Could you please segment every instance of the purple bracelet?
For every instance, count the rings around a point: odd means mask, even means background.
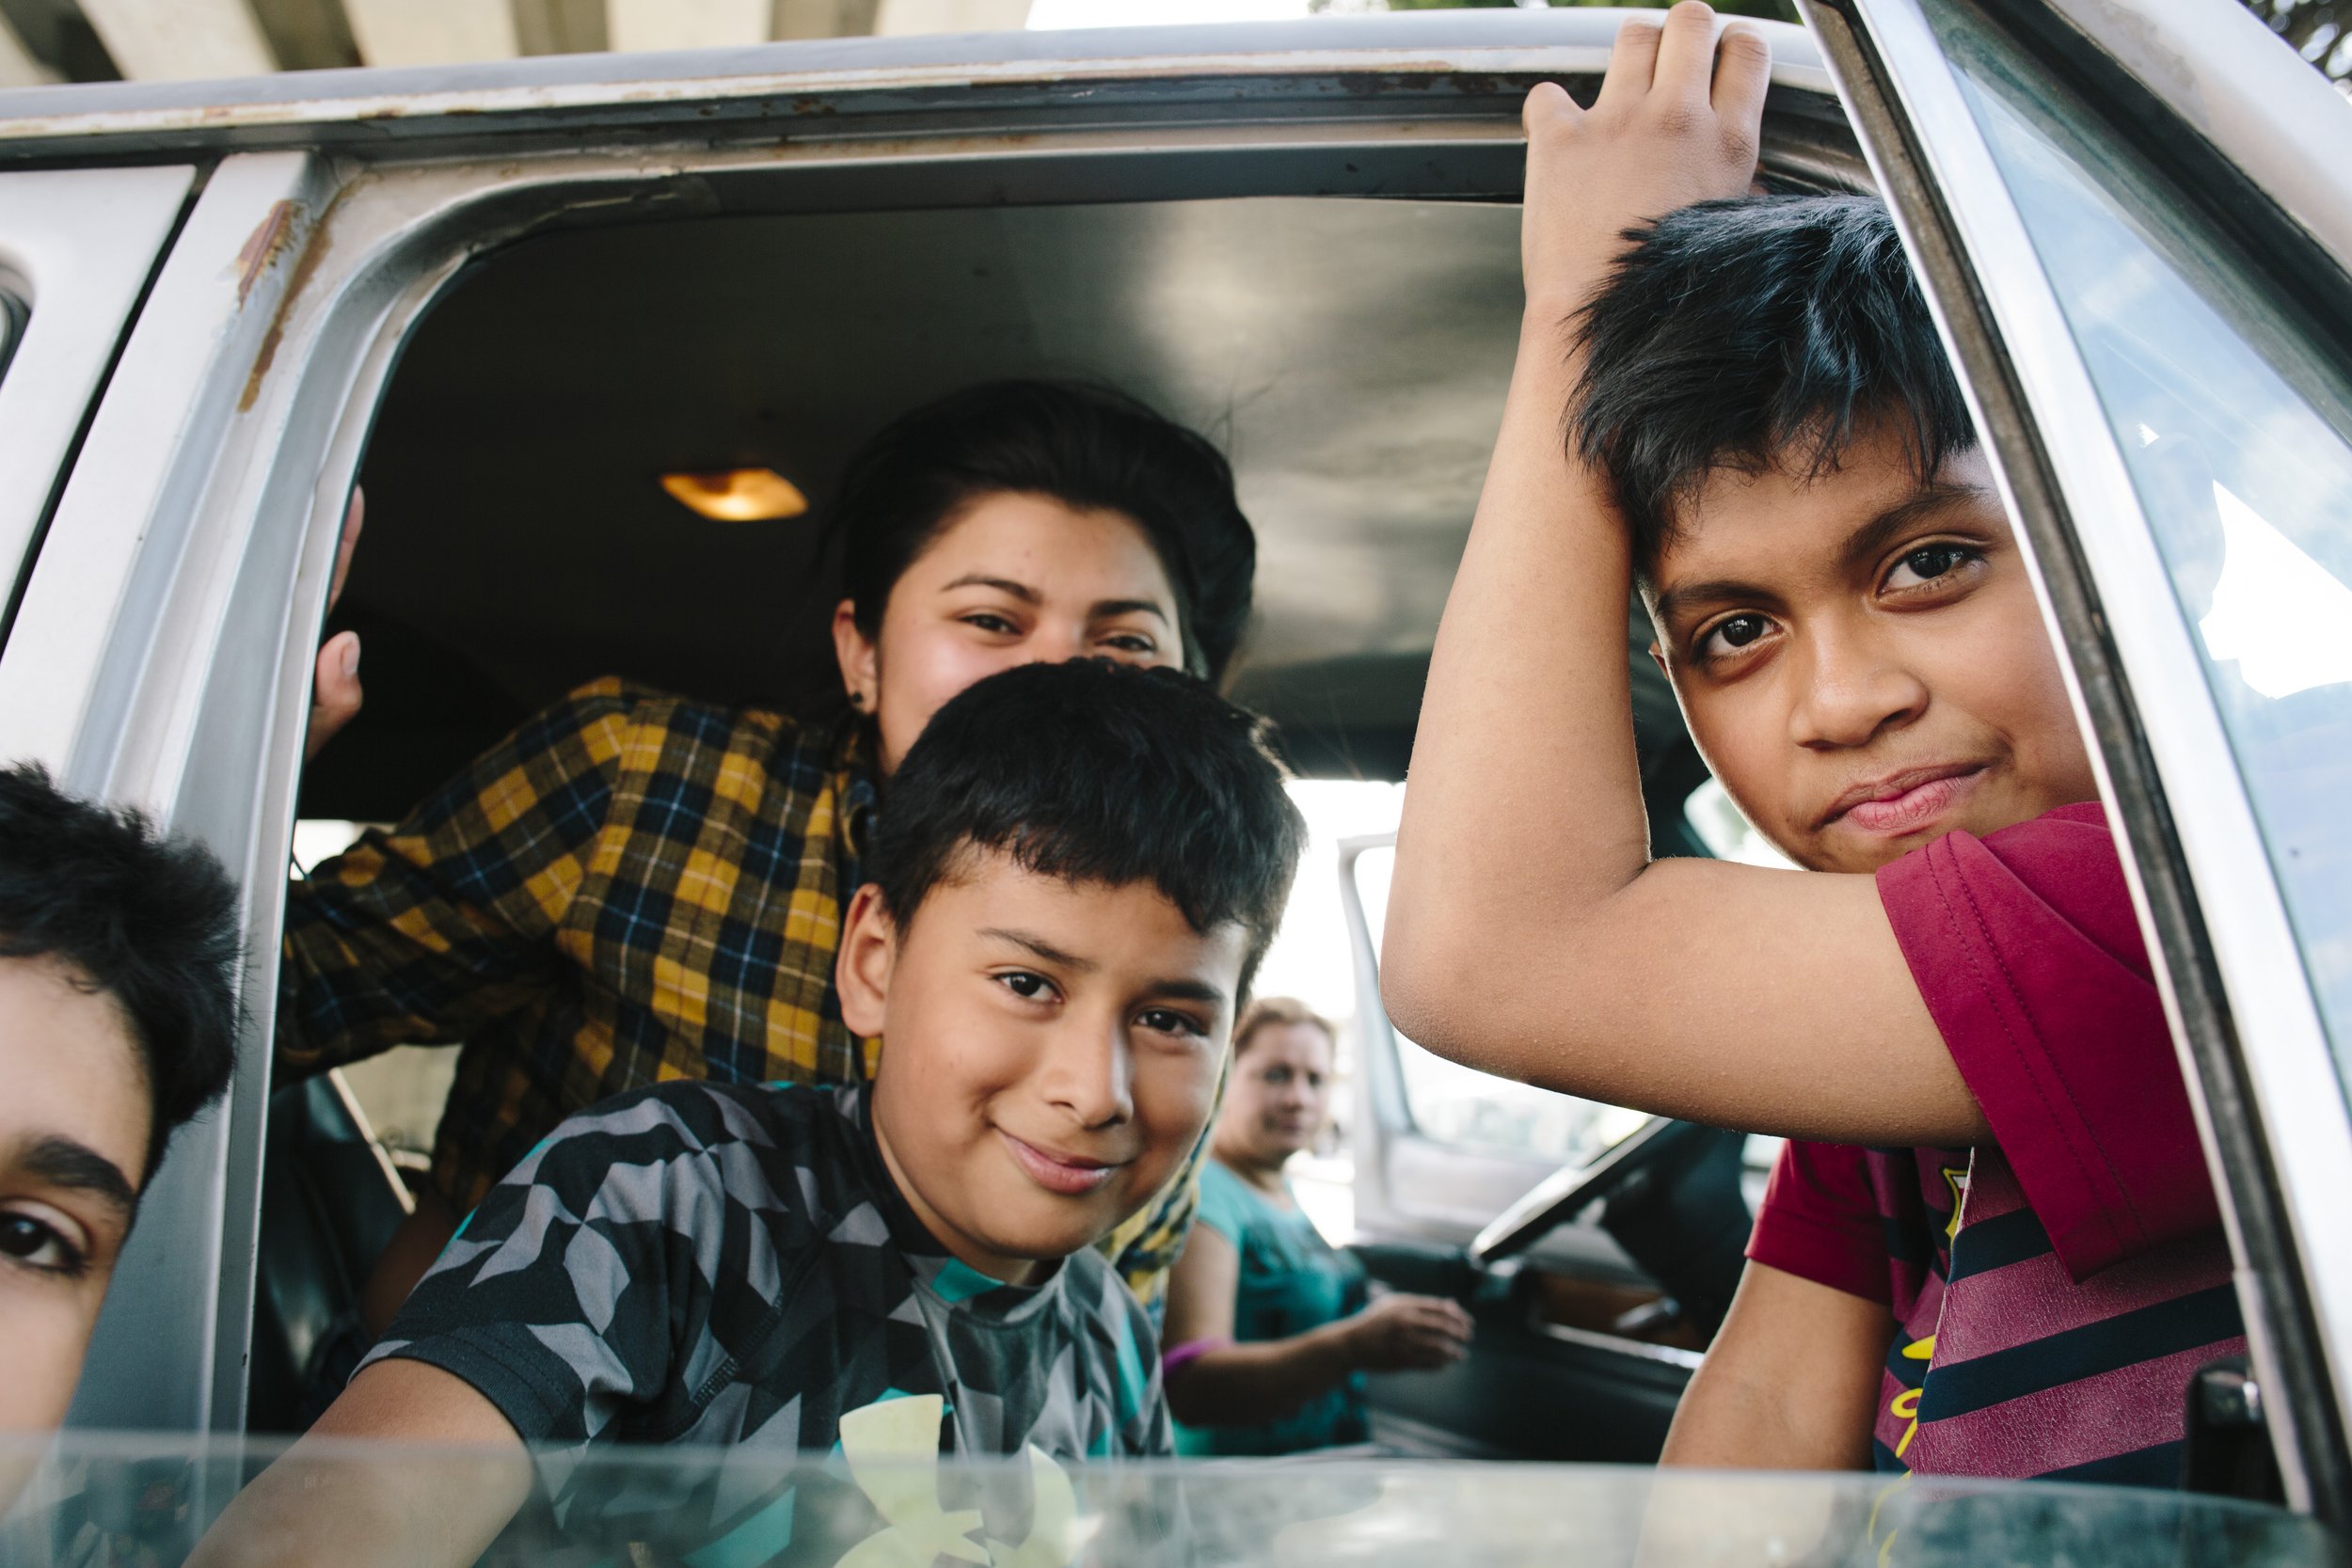
[[[1226,1338],[1196,1338],[1165,1351],[1162,1359],[1164,1379],[1202,1355],[1230,1345],[1232,1341]]]

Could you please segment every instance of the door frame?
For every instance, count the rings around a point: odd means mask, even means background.
[[[300,148],[234,153],[220,162],[170,251],[27,580],[17,633],[0,655],[0,729],[76,790],[135,804],[212,846],[244,887],[246,1032],[228,1103],[182,1135],[139,1229],[98,1332],[72,1419],[79,1425],[242,1430],[278,943],[313,657],[343,507],[385,387],[406,333],[469,260],[548,228],[746,213],[1287,195],[1517,198],[1524,154],[1516,106],[1526,80],[1597,75],[1607,49],[1579,41],[1550,50],[1424,52],[1385,106],[1377,94],[1337,92],[1343,115],[1301,114],[1354,71],[1398,80],[1396,59],[1258,61],[1283,90],[1233,94],[1172,124],[1162,106],[1107,114],[1082,72],[1030,86],[1006,125],[961,98],[942,99],[926,125],[902,84],[833,80],[839,96],[900,91],[895,135],[678,143],[675,124],[648,125],[609,106],[552,142],[543,117],[499,135],[448,104],[442,141],[404,142],[396,155],[362,160]],[[1787,62],[1777,135],[1793,166],[1851,166],[1819,151],[1826,80],[1804,56]],[[1558,30],[1578,40],[1617,19],[1584,16]],[[1067,123],[1040,133],[1040,95]]]
[[[2168,571],[2061,309],[1920,0],[1798,0],[1840,87],[1935,313],[2011,516],[2098,774],[2222,1207],[2257,1374],[2290,1503],[2341,1526],[2352,1513],[2345,1370],[2352,1354],[2352,1231],[2341,1223],[2342,1194],[2352,1189],[2352,1119],[2260,832]],[[2194,118],[2172,113],[2160,85],[2143,82],[2143,112],[2161,117],[2126,139],[2201,137]],[[2054,34],[2020,35],[1998,24],[2007,0],[1930,0],[1977,15],[2031,56],[2050,47]],[[2163,692],[2162,703],[2137,704],[2134,691]]]

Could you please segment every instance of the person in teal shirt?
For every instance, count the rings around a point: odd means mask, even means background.
[[[1164,1385],[1181,1454],[1271,1455],[1367,1442],[1363,1372],[1441,1369],[1465,1354],[1471,1323],[1460,1306],[1439,1298],[1389,1292],[1371,1300],[1361,1263],[1327,1243],[1300,1210],[1282,1169],[1322,1134],[1328,1117],[1334,1042],[1330,1026],[1296,1001],[1271,997],[1253,1004],[1234,1030],[1232,1075],[1202,1173],[1199,1211],[1187,1247],[1171,1274],[1165,1331]]]

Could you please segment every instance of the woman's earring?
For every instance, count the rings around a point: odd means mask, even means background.
[[[866,700],[864,693],[860,691],[853,691],[849,694],[849,700],[852,707],[862,712],[866,707]]]

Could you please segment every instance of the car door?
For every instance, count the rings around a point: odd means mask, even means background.
[[[142,167],[57,168],[0,173],[0,569],[12,586],[64,481],[92,397],[105,379],[143,290],[193,184],[196,169],[183,164]]]
[[[2352,190],[2340,153],[2352,140],[2352,107],[2238,7],[2154,3],[2125,9],[2069,0],[1818,0],[1806,8],[1931,294],[2035,562],[2049,624],[2069,656],[2080,711],[2094,746],[2222,1193],[2269,1433],[2294,1503],[2341,1521],[2352,1500],[2344,1441],[2352,1347],[2352,1232],[2341,1215],[2352,1164],[2344,1073],[2352,1057],[2352,879],[2343,814],[2352,783],[2352,416],[2346,326],[2352,320]]]

